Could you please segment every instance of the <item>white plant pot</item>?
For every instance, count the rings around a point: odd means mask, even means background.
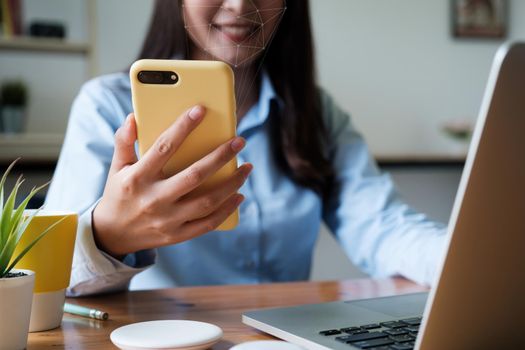
[[[10,278],[0,278],[0,350],[7,350],[22,349],[26,348],[31,310],[35,277],[34,272],[29,270],[12,270],[12,272],[25,272],[25,276]]]
[[[60,326],[63,316],[63,310],[64,306],[66,289],[52,292],[34,293],[29,330],[29,332],[35,332],[44,331],[56,328]]]

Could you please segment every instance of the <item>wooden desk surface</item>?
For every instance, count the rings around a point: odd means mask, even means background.
[[[67,301],[107,311],[110,315],[110,319],[106,321],[98,321],[72,315],[65,314],[60,328],[46,332],[30,333],[27,349],[116,349],[110,341],[109,336],[113,330],[123,325],[136,322],[161,319],[188,319],[214,323],[224,330],[224,338],[211,349],[218,350],[228,349],[234,345],[246,341],[272,338],[241,323],[241,314],[245,311],[255,309],[332,301],[357,299],[424,291],[424,287],[419,286],[403,279],[388,279],[382,280],[362,279],[337,282],[311,282],[231,286],[192,287],[145,291],[136,291],[96,297],[71,299]]]

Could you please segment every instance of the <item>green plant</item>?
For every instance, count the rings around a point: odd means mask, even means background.
[[[24,180],[21,175],[17,180],[13,189],[4,204],[4,188],[5,182],[9,173],[17,161],[17,159],[9,165],[0,182],[0,278],[7,276],[12,269],[35,244],[47,234],[47,232],[61,221],[60,220],[48,227],[42,232],[16,256],[13,256],[16,248],[29,224],[40,209],[36,210],[30,215],[24,215],[24,212],[31,198],[38,192],[48,184],[33,188],[23,201],[15,209],[15,202],[18,191]]]
[[[11,81],[3,84],[0,90],[0,100],[3,106],[15,106],[22,107],[26,105],[28,97],[27,86],[21,81]]]

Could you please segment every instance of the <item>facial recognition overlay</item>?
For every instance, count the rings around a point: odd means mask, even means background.
[[[246,72],[243,68],[249,67],[253,68],[253,62],[260,58],[259,66],[255,68],[257,72],[264,57],[264,51],[269,45],[277,29],[286,9],[286,0],[183,0],[182,9],[186,31],[194,46],[204,54],[204,59],[219,60],[226,62],[235,70],[236,80],[238,91],[247,90],[253,82],[251,77],[257,76],[253,71]],[[244,75],[251,78],[243,79],[238,75]],[[238,100],[242,102],[243,96],[237,96]]]

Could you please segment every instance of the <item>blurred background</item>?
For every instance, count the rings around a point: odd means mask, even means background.
[[[525,39],[525,0],[463,0],[431,1],[409,0],[310,0],[317,56],[319,82],[352,117],[359,130],[363,133],[382,169],[392,175],[405,199],[417,209],[426,212],[434,219],[446,222],[449,216],[468,147],[470,130],[476,118],[493,57],[499,45],[506,40]],[[2,172],[14,158],[23,157],[8,184],[22,171],[27,179],[24,190],[50,180],[60,150],[72,101],[85,81],[96,76],[126,69],[136,58],[149,21],[153,0],[1,0],[0,40],[0,160]],[[322,230],[317,248],[312,279],[331,279],[361,276],[340,250],[328,232]]]

